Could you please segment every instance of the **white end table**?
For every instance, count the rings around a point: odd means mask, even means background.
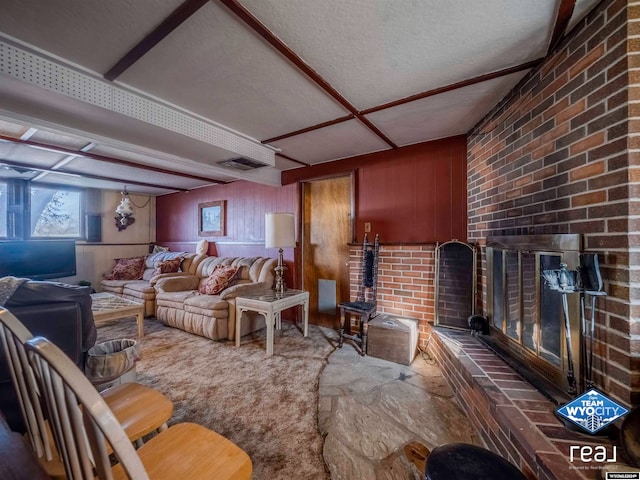
[[[253,311],[261,314],[265,317],[267,330],[266,341],[266,352],[267,356],[272,356],[274,347],[274,328],[281,329],[281,312],[289,308],[300,305],[303,307],[304,321],[304,328],[303,333],[304,337],[308,337],[309,292],[300,290],[294,290],[290,289],[281,294],[276,294],[273,290],[262,294],[242,296],[236,298],[236,333],[235,346],[239,348],[240,344],[242,313],[246,311]]]

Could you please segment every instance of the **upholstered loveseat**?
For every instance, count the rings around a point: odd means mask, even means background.
[[[148,255],[144,259],[144,269],[140,279],[105,279],[101,280],[101,284],[102,290],[122,297],[131,300],[144,304],[145,308],[145,316],[153,316],[156,312],[156,291],[154,287],[157,281],[162,278],[187,275],[194,275],[199,263],[207,256],[202,254],[179,252],[171,252],[167,251]],[[161,263],[176,259],[181,258],[179,272],[159,273],[158,269]]]
[[[158,320],[164,324],[215,340],[226,339],[235,340],[235,298],[239,296],[264,292],[273,287],[276,259],[260,257],[207,257],[198,264],[195,275],[163,278],[156,282],[156,315]],[[200,289],[213,272],[217,265],[239,267],[238,272],[228,286],[216,294],[200,294]],[[243,317],[241,336],[260,329],[266,325],[262,315],[246,312]]]

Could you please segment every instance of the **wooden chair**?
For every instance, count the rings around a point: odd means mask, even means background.
[[[50,428],[44,417],[40,400],[40,394],[25,352],[24,345],[32,336],[26,327],[12,314],[6,309],[0,308],[0,338],[23,417],[29,442],[45,471],[53,478],[65,478],[64,467],[54,446]],[[102,397],[125,430],[129,440],[141,446],[143,437],[154,431],[161,431],[167,429],[167,423],[173,412],[173,403],[158,391],[136,383],[126,383],[101,392]]]
[[[368,241],[368,235],[365,234],[363,243],[362,258],[362,268],[356,301],[352,302],[343,302],[338,305],[340,312],[340,318],[339,341],[338,348],[342,348],[344,338],[350,339],[360,346],[359,353],[364,356],[367,352],[367,342],[368,322],[376,315],[377,301],[377,288],[379,245],[379,236],[376,234],[373,244]],[[359,331],[353,335],[351,332],[351,316],[358,316]],[[348,317],[348,333],[345,333],[345,323]]]
[[[109,480],[130,479],[134,480],[159,479],[175,480],[180,479],[250,479],[252,474],[252,463],[247,454],[233,443],[217,433],[192,423],[177,424],[159,433],[135,450],[122,427],[104,400],[89,381],[69,358],[56,346],[41,336],[26,341],[26,348],[39,387],[43,395],[58,448],[62,455],[68,480]],[[112,466],[110,451],[118,463]]]

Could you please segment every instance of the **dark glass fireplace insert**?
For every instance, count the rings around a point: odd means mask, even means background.
[[[546,288],[541,273],[545,270],[559,269],[561,262],[567,264],[569,270],[575,270],[578,265],[581,248],[581,235],[563,234],[561,235],[499,236],[488,238],[486,251],[487,269],[487,314],[491,328],[490,335],[481,338],[486,344],[507,361],[551,400],[558,404],[569,399],[568,362],[561,294]],[[580,379],[580,327],[579,294],[570,294],[568,299],[571,340],[571,356],[576,377]]]

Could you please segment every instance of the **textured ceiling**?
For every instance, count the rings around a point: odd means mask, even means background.
[[[45,182],[119,189],[126,183],[131,191],[157,194],[243,179],[278,186],[280,171],[465,133],[547,55],[553,43],[579,23],[598,0],[404,0],[134,0],[1,0],[0,5],[0,167],[0,178],[22,176]],[[217,162],[243,157],[264,165],[248,172],[221,166]]]

